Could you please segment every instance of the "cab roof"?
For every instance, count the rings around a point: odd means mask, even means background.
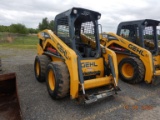
[[[160,25],[160,21],[151,19],[143,19],[141,20],[130,21],[122,22],[118,25],[120,26],[127,25],[131,25],[135,24],[140,25],[145,25],[147,22],[148,27],[150,25],[156,25],[156,27],[159,23]]]
[[[83,15],[88,16],[86,15],[92,14],[92,15],[96,21],[97,20],[100,18],[101,14],[98,12],[87,9],[75,7],[74,7],[70,9],[57,15],[56,14],[55,20],[58,19],[65,17],[73,17],[79,15]]]

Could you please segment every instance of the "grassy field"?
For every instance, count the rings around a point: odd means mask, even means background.
[[[30,49],[32,49],[36,48],[37,42],[38,44],[38,39],[36,35],[24,35],[14,34],[4,33],[0,33],[0,47],[4,47],[15,48]]]

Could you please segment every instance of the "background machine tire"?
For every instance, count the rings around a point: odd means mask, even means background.
[[[44,55],[38,55],[40,56],[36,56],[34,64],[34,68],[35,76],[37,80],[37,81],[42,82],[46,81],[45,80],[45,75],[47,66],[51,61],[51,60],[48,56]]]
[[[118,67],[119,71],[120,79],[126,82],[131,84],[135,84],[140,82],[143,81],[145,72],[145,69],[143,64],[141,60],[135,57],[127,57],[129,58],[125,58],[121,60]]]
[[[53,99],[59,99],[64,97],[68,95],[69,93],[70,84],[69,83],[70,81],[69,76],[69,72],[67,67],[65,63],[63,62],[51,62],[48,66],[47,68],[46,79],[48,91],[50,95]]]

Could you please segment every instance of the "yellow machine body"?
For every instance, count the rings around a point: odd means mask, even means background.
[[[52,47],[55,49],[60,53],[61,57],[62,58],[51,56],[51,58],[53,62],[58,61],[64,61],[67,66],[69,71],[70,81],[70,94],[72,99],[74,99],[78,97],[78,94],[81,89],[80,87],[78,68],[77,57],[78,57],[75,52],[70,48],[59,38],[50,30],[46,30],[48,29],[45,30],[38,33],[38,37],[41,41],[42,39],[42,45],[38,44],[37,47],[37,49],[38,55],[42,55],[45,54],[45,49],[46,51],[47,47]],[[118,83],[118,77],[117,58],[115,52],[107,48],[102,47],[102,49],[105,49],[105,53],[103,53],[103,59],[102,57],[97,59],[85,59],[80,61],[81,63],[83,74],[85,76],[93,74],[96,74],[96,78],[84,81],[84,85],[85,89],[89,89],[107,85],[114,84],[113,77],[112,75],[106,76],[104,76],[104,65],[103,65],[105,61],[108,62],[108,55],[112,56],[115,71],[116,75],[116,80]],[[50,36],[47,39],[41,34],[46,33]],[[84,35],[83,37],[85,37]]]

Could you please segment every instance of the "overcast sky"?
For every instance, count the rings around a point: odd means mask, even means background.
[[[33,28],[37,28],[40,21],[41,23],[42,19],[42,18],[46,17],[50,20],[53,20],[56,14],[67,10],[73,7],[80,7],[89,9],[100,12],[101,14],[101,18],[99,22],[103,27],[103,31],[109,32],[115,32],[116,30],[117,25],[122,21],[141,19],[146,19],[144,18],[160,20],[160,0],[0,0],[0,25],[6,25],[8,26],[13,23],[19,23],[23,24],[27,27]]]

